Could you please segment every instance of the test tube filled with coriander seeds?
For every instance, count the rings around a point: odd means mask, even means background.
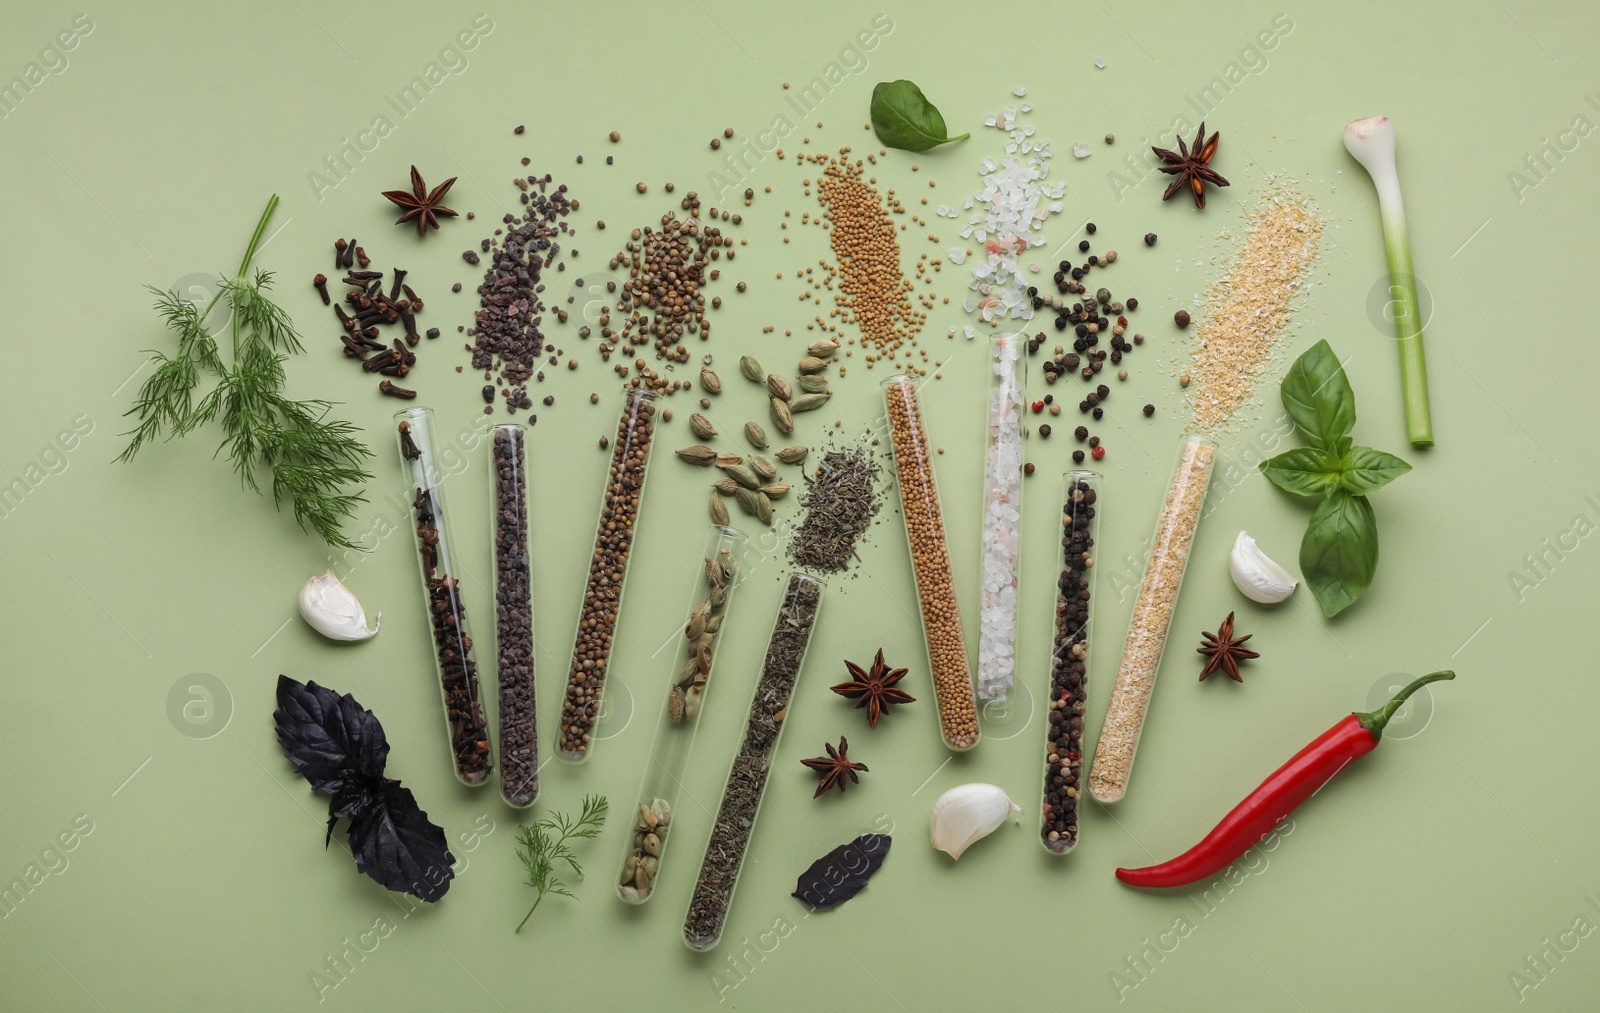
[[[558,730],[557,755],[573,762],[587,759],[599,713],[614,641],[655,429],[656,393],[642,387],[624,387],[624,403],[614,439],[588,575],[580,610]]]
[[[1182,438],[1173,475],[1151,539],[1148,559],[1132,616],[1089,777],[1089,788],[1096,801],[1110,803],[1121,799],[1125,793],[1176,604],[1214,466],[1216,444],[1193,433]]]
[[[440,682],[444,713],[456,774],[465,785],[486,784],[492,768],[489,734],[480,696],[479,681],[465,609],[460,593],[459,572],[441,483],[443,476],[436,465],[432,439],[433,411],[427,407],[411,407],[396,413],[398,445],[414,518],[424,600],[433,638],[436,671]]]
[[[883,381],[888,426],[910,555],[916,583],[939,721],[946,747],[958,751],[972,748],[979,740],[976,702],[950,565],[950,561],[929,446],[917,393],[917,378],[907,373]]]
[[[1096,471],[1070,470],[1063,475],[1057,586],[1045,727],[1046,733],[1041,832],[1041,842],[1051,854],[1065,854],[1077,844],[1079,808],[1083,793],[1082,776],[1083,731],[1094,603],[1097,519],[1103,479]]]
[[[534,671],[534,641],[528,520],[525,427],[518,422],[492,426],[489,450],[493,488],[491,500],[496,612],[495,622],[499,715],[500,761],[502,796],[508,804],[522,809],[533,804],[538,794],[537,722]]]
[[[619,898],[630,903],[643,903],[654,895],[654,889],[670,838],[679,791],[693,744],[725,617],[733,595],[740,582],[740,561],[746,549],[746,535],[732,527],[712,524],[701,558],[695,561],[689,598],[682,613],[683,623],[677,629],[665,679],[657,688],[661,693],[661,709],[635,808],[631,810],[633,830],[625,842],[623,860],[616,884]]]
[[[1016,669],[1017,613],[1021,537],[1020,512],[1022,504],[1024,403],[1021,368],[1027,337],[1019,334],[1001,334],[991,338],[987,438],[981,537],[978,634],[976,673],[978,698],[987,703],[1005,704],[1012,691]]]
[[[798,570],[789,576],[752,700],[743,737],[729,773],[683,927],[685,943],[697,952],[712,948],[720,939],[755,825],[795,683],[801,671],[825,589],[823,578]]]

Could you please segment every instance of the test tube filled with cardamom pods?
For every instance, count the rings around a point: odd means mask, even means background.
[[[973,748],[979,739],[976,701],[951,569],[931,454],[917,394],[917,378],[907,373],[883,381],[888,425],[910,555],[916,583],[938,715],[945,746],[958,751]]]
[[[1215,462],[1216,443],[1193,433],[1182,438],[1169,487],[1152,535],[1147,564],[1133,611],[1116,678],[1112,687],[1088,782],[1091,793],[1101,803],[1117,802],[1125,795],[1177,600]]]
[[[440,684],[446,725],[456,773],[461,782],[472,786],[486,783],[492,768],[491,750],[465,608],[460,595],[458,556],[454,554],[442,484],[443,475],[436,466],[432,440],[433,412],[428,408],[412,406],[395,414],[400,457],[412,506],[426,611],[432,632],[436,669]]]
[[[570,761],[582,761],[588,757],[601,706],[653,440],[657,408],[654,391],[632,386],[626,388],[601,504],[595,540],[577,626],[558,730],[557,756]]]
[[[492,426],[489,447],[492,483],[491,510],[496,613],[495,622],[499,715],[500,762],[502,795],[508,804],[522,809],[533,804],[538,794],[537,722],[534,671],[534,642],[525,442],[526,428],[518,422]]]
[[[689,599],[682,614],[684,620],[673,636],[674,645],[664,681],[656,688],[661,694],[661,709],[635,808],[630,812],[635,824],[625,843],[623,861],[617,882],[618,897],[630,903],[643,903],[652,896],[670,838],[679,790],[698,727],[698,720],[714,664],[720,633],[734,592],[740,582],[740,561],[746,549],[745,534],[729,526],[712,525],[701,558],[696,560]]]
[[[753,697],[744,734],[730,770],[683,927],[686,945],[699,952],[715,946],[722,933],[751,838],[796,680],[800,674],[818,614],[825,586],[823,578],[798,570],[789,576]]]
[[[1046,736],[1041,831],[1041,841],[1048,852],[1060,855],[1072,850],[1078,839],[1080,802],[1083,796],[1083,730],[1089,669],[1094,598],[1097,521],[1103,478],[1094,471],[1070,470],[1063,477],[1056,604],[1045,725]]]

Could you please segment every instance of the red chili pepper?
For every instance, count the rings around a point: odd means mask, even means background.
[[[1390,718],[1420,686],[1436,681],[1454,679],[1453,671],[1441,671],[1419,678],[1404,688],[1380,710],[1368,713],[1357,712],[1347,716],[1296,754],[1224,817],[1204,839],[1183,854],[1162,864],[1136,869],[1117,868],[1115,877],[1129,885],[1152,887],[1179,887],[1204,879],[1224,869],[1268,834],[1280,821],[1352,761],[1375,749]]]

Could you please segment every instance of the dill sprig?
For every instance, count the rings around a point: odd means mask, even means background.
[[[360,429],[328,416],[334,403],[323,400],[296,401],[284,396],[286,360],[304,349],[287,313],[269,298],[273,274],[250,267],[279,199],[274,193],[260,219],[235,276],[221,276],[219,290],[203,310],[174,291],[149,288],[156,297],[155,309],[178,340],[176,355],[147,349],[156,368],[127,414],[139,418],[118,461],[130,461],[146,443],[183,436],[216,420],[224,435],[217,454],[226,454],[244,487],[260,493],[263,474],[270,473],[274,502],[290,501],[296,521],[334,547],[355,548],[341,528],[366,497],[347,488],[372,478],[362,465],[372,452],[355,435]],[[231,360],[224,362],[217,340],[205,322],[224,298],[228,307],[226,333],[231,340]],[[201,395],[202,382],[215,376],[215,385]]]
[[[583,871],[567,842],[574,839],[594,839],[598,836],[607,814],[607,799],[603,796],[585,796],[582,802],[582,811],[576,820],[562,813],[556,813],[531,825],[521,825],[518,837],[519,857],[528,871],[528,884],[537,891],[536,900],[515,931],[519,932],[547,893],[574,896],[554,873],[557,863],[565,861],[576,877],[583,878]]]

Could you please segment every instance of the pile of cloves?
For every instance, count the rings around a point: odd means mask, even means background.
[[[328,290],[328,277],[320,272],[312,280],[325,305],[332,305],[341,326],[340,338],[345,356],[360,361],[363,371],[391,378],[379,381],[379,391],[387,395],[407,399],[416,398],[416,392],[394,383],[393,379],[405,378],[416,363],[416,356],[412,349],[421,342],[415,316],[425,305],[405,280],[407,272],[398,268],[393,271],[388,291],[384,291],[384,272],[366,269],[372,261],[354,240],[340,238],[335,241],[335,267],[347,273],[339,280],[348,287],[341,304],[335,304]],[[397,323],[404,327],[404,337],[386,343],[379,339],[380,327]],[[438,337],[437,328],[428,330],[428,338]]]

